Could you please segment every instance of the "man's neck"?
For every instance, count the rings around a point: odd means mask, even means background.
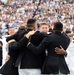
[[[31,27],[27,27],[27,29],[32,30],[33,30],[35,29]]]

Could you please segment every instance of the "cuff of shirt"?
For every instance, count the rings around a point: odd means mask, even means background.
[[[30,41],[27,45],[27,48],[29,46],[31,42]]]

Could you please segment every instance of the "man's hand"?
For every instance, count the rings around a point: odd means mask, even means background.
[[[11,39],[13,40],[9,40],[8,43],[9,45],[11,42],[15,42],[15,39]]]
[[[7,55],[5,61],[6,62],[10,59],[10,55]]]
[[[66,56],[67,54],[67,53],[63,48],[61,45],[60,48],[56,47],[55,50],[56,54],[62,54]]]

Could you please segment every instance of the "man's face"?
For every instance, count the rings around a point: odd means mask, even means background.
[[[15,29],[13,28],[9,28],[8,33],[10,34],[8,35],[13,35],[15,33]]]
[[[40,27],[40,31],[43,32],[47,33],[49,30],[49,26],[47,25],[43,25]]]

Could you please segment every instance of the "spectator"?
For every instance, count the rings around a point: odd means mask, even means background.
[[[41,23],[39,29],[42,33],[43,32],[48,33],[49,31],[49,25],[46,23]]]

